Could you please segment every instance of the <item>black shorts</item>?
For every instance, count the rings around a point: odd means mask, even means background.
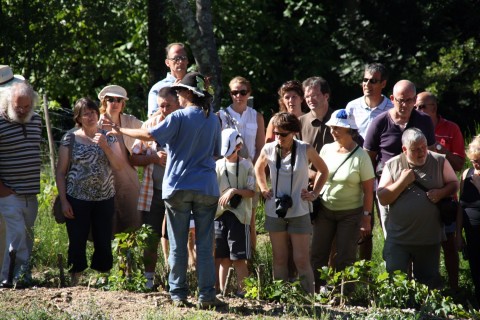
[[[154,193],[152,199],[150,211],[142,211],[143,223],[151,226],[155,234],[159,237],[166,237],[166,229],[164,234],[162,227],[163,221],[165,217],[165,210],[166,210],[164,201],[162,198],[162,191],[154,188]]]
[[[242,224],[235,215],[235,214],[227,210],[219,218],[215,219],[215,242],[216,246],[215,251],[215,258],[228,258],[231,260],[245,260],[251,258],[250,229],[250,225]]]

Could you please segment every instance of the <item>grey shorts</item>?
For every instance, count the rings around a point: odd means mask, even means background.
[[[265,225],[265,230],[272,232],[286,232],[290,234],[312,234],[312,226],[309,212],[303,216],[291,218],[283,218],[266,216]]]

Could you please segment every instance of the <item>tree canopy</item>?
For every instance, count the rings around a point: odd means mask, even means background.
[[[304,0],[224,0],[120,1],[90,0],[72,1],[32,0],[28,1],[2,0],[0,4],[0,64],[10,64],[16,74],[23,74],[40,93],[48,94],[51,107],[71,108],[75,100],[83,96],[95,97],[103,86],[114,83],[126,87],[130,98],[127,111],[145,119],[148,89],[166,74],[164,46],[170,42],[185,42],[190,49],[189,55],[198,70],[215,75],[214,85],[225,92],[229,79],[240,74],[252,82],[255,108],[267,116],[278,110],[277,91],[283,82],[294,79],[301,80],[316,75],[324,77],[332,87],[332,107],[339,108],[362,94],[359,85],[365,63],[382,62],[390,69],[390,79],[384,94],[389,95],[393,84],[400,79],[409,79],[415,82],[419,91],[430,90],[439,97],[441,113],[466,128],[473,128],[475,117],[465,116],[479,112],[480,26],[477,21],[480,9],[477,1],[460,0],[432,1],[393,0],[387,2],[379,0],[323,2]],[[230,97],[224,93],[218,106],[228,106]]]

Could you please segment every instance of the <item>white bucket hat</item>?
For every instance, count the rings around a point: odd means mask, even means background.
[[[347,113],[345,109],[340,109],[333,112],[330,119],[326,124],[328,126],[334,126],[347,128],[354,129],[358,129],[353,115]]]
[[[231,128],[227,128],[222,131],[222,138],[221,155],[225,157],[229,156],[233,153],[235,149],[238,144],[243,143],[243,140],[241,136],[236,130]]]

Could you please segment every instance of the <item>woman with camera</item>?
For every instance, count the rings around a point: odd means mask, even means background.
[[[374,175],[372,163],[367,153],[355,141],[355,137],[359,134],[353,116],[349,116],[344,109],[333,111],[331,118],[326,124],[330,129],[334,142],[324,145],[319,154],[325,161],[330,172],[329,177],[322,191],[319,215],[315,222],[319,224],[312,240],[312,252],[316,252],[312,257],[312,265],[315,271],[327,265],[333,241],[336,238],[336,250],[333,263],[337,269],[341,270],[356,261],[357,243],[360,235],[367,236],[371,234],[370,220],[373,203],[373,195]],[[321,281],[316,281],[317,291]],[[320,279],[316,273],[316,280]]]
[[[273,271],[275,279],[288,280],[288,242],[289,238],[293,247],[293,258],[304,289],[307,293],[314,294],[314,282],[313,273],[310,262],[310,239],[312,231],[310,216],[310,202],[316,199],[328,176],[328,170],[326,165],[312,146],[299,140],[294,139],[295,134],[299,132],[301,127],[299,120],[295,115],[286,112],[276,113],[272,119],[276,141],[265,144],[255,165],[255,173],[262,195],[266,199],[265,208],[266,217],[265,228],[269,233],[273,254]],[[313,191],[307,191],[308,183],[308,166],[310,161],[317,170]],[[269,168],[272,188],[268,186],[265,171],[267,164]]]

